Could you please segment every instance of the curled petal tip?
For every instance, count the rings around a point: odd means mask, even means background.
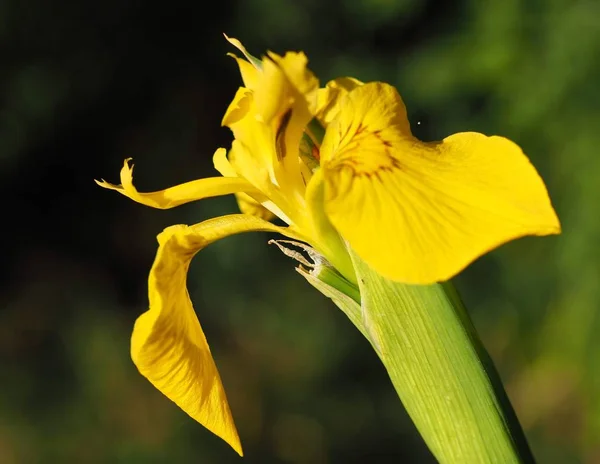
[[[112,190],[118,190],[118,191],[122,190],[122,186],[118,185],[115,185],[108,182],[103,179],[98,180],[94,178],[94,182],[100,187]]]

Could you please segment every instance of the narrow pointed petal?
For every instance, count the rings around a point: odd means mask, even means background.
[[[259,193],[249,182],[239,177],[219,177],[199,179],[185,183],[159,191],[144,193],[138,192],[133,185],[132,177],[133,173],[133,165],[129,165],[130,159],[126,159],[120,174],[121,185],[114,185],[103,180],[95,182],[102,187],[116,191],[139,203],[158,209],[169,209],[190,202],[206,198],[230,194],[238,192]]]
[[[412,136],[402,100],[394,88],[383,83],[370,83],[352,90],[344,100],[337,120],[329,125],[321,151],[325,182],[325,211],[333,224],[363,260],[384,276],[395,281],[420,284],[444,281],[452,277],[481,255],[506,242],[527,235],[544,235],[560,233],[560,226],[542,179],[518,146],[505,138],[474,133],[458,133],[436,143],[424,143]]]
[[[234,38],[228,37],[225,33],[224,35],[225,39],[240,51],[253,66],[259,71],[262,67],[262,62],[258,59],[249,53],[239,40]]]
[[[219,239],[238,233],[253,231],[282,232],[287,235],[286,230],[254,217],[245,215],[232,215],[209,220],[193,226],[178,225],[167,228],[158,236],[159,248],[149,278],[149,310],[140,316],[135,324],[131,344],[132,359],[141,373],[159,390],[193,418],[227,442],[241,455],[242,449],[220,378],[204,334],[190,300],[186,286],[187,273],[191,260],[198,251]]]

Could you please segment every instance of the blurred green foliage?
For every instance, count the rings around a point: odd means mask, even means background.
[[[170,211],[152,211],[95,187],[92,178],[116,179],[123,158],[131,156],[136,160],[137,186],[148,191],[213,173],[210,159],[215,148],[228,145],[231,136],[218,123],[240,80],[235,65],[225,54],[232,50],[220,33],[240,38],[253,53],[304,49],[321,81],[344,75],[396,84],[406,102],[415,134],[426,140],[440,139],[453,132],[470,130],[506,135],[520,144],[544,177],[564,227],[562,237],[520,239],[480,259],[457,278],[457,283],[499,371],[540,463],[594,463],[600,461],[600,316],[600,213],[600,162],[596,152],[600,142],[600,3],[594,0],[435,1],[431,0],[282,1],[266,0],[223,1],[211,4],[174,0],[166,4],[120,0],[99,2],[3,0],[0,4],[0,32],[2,56],[0,123],[0,174],[4,200],[2,290],[0,300],[0,463],[221,463],[242,461],[225,445],[190,419],[139,375],[129,358],[128,343],[133,321],[146,307],[146,277],[156,250],[155,234],[173,223],[189,223],[236,210],[233,198],[209,200]],[[230,238],[203,251],[193,264],[188,287],[219,366],[246,452],[245,462],[332,463],[377,462],[434,462],[403,410],[375,354],[341,313],[294,272],[293,263],[267,244],[266,234]]]

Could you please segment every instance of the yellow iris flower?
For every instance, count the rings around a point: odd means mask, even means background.
[[[144,205],[162,209],[213,196],[235,194],[242,213],[216,218],[192,226],[178,225],[167,228],[158,237],[159,247],[149,278],[149,310],[138,318],[132,336],[131,355],[140,372],[188,414],[231,445],[239,454],[243,453],[222,384],[186,288],[186,276],[191,259],[200,249],[226,236],[249,231],[276,232],[308,244],[329,261],[349,282],[357,282],[347,248],[351,247],[374,271],[389,279],[410,284],[426,284],[448,280],[481,255],[507,241],[526,235],[544,235],[560,233],[560,225],[540,176],[519,147],[505,138],[470,132],[454,134],[438,142],[423,142],[412,136],[404,103],[395,88],[382,82],[363,83],[351,78],[336,79],[323,88],[308,67],[304,53],[268,54],[260,62],[248,54],[238,40],[227,39],[243,53],[246,59],[235,56],[245,85],[238,90],[222,121],[235,135],[229,152],[220,147],[214,155],[214,164],[221,177],[200,179],[152,193],[138,193],[132,182],[133,166],[126,160],[120,174],[121,185],[98,182],[102,187],[114,190]],[[277,226],[268,220],[277,217],[287,226]]]

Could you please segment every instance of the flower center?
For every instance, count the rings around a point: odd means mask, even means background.
[[[341,143],[338,151],[333,154],[327,164],[329,169],[351,168],[355,176],[365,176],[369,177],[381,171],[390,171],[401,168],[399,160],[392,153],[392,146],[391,137],[386,137],[386,135],[393,135],[380,130],[369,130],[360,123],[353,135],[347,134],[342,138],[349,139],[347,143]]]

